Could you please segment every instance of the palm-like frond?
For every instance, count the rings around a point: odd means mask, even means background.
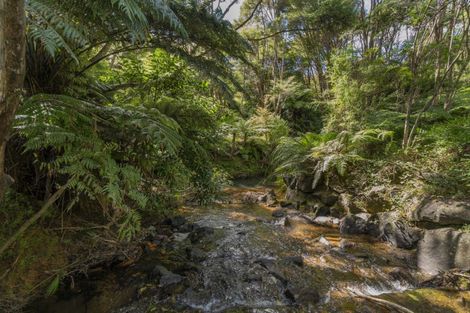
[[[74,47],[80,47],[86,45],[88,41],[85,35],[87,31],[84,25],[74,22],[74,19],[70,16],[53,0],[26,0],[26,6],[29,30],[28,33],[30,39],[36,43],[40,43],[49,54],[54,57],[60,49],[64,49],[78,62],[77,57],[73,51]]]
[[[92,38],[96,37],[96,29],[105,30],[104,34],[128,32],[131,39],[143,41],[148,33],[152,23],[167,23],[171,29],[186,38],[187,34],[182,23],[166,1],[162,0],[103,0],[99,1],[53,0],[27,0],[26,5],[29,29],[28,33],[31,40],[36,43],[40,43],[53,58],[62,48],[78,62],[75,49],[85,46]]]
[[[181,138],[178,124],[173,120],[166,117],[156,110],[149,110],[98,105],[90,102],[62,95],[38,94],[27,99],[18,112],[15,128],[17,133],[26,139],[24,150],[33,152],[50,149],[54,150],[54,157],[46,162],[42,163],[41,167],[51,170],[68,180],[67,186],[72,193],[85,195],[90,199],[95,199],[104,210],[113,210],[113,216],[122,220],[120,227],[120,237],[128,239],[138,231],[140,219],[134,209],[143,209],[147,206],[148,196],[143,190],[145,171],[149,171],[147,159],[158,161],[166,155],[176,155],[181,145]]]
[[[40,94],[27,98],[20,111],[18,117],[18,128],[32,133],[36,131],[35,127],[56,128],[59,121],[60,123],[72,128],[71,130],[78,130],[74,127],[81,127],[89,129],[100,127],[102,132],[112,133],[118,137],[118,128],[124,128],[126,132],[133,132],[138,135],[137,140],[153,141],[161,147],[165,147],[170,153],[175,153],[180,145],[180,137],[178,133],[179,127],[175,121],[163,115],[156,109],[144,111],[143,109],[132,107],[125,108],[112,106],[102,106],[86,101],[63,95]],[[25,127],[30,124],[34,127]],[[41,130],[37,129],[39,135]]]

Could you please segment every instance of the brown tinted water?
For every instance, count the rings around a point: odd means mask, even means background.
[[[243,193],[249,191],[264,191],[262,187],[250,188],[230,188],[226,190],[225,200],[216,205],[201,207],[185,207],[180,210],[191,222],[214,229],[211,239],[198,245],[207,254],[205,260],[194,265],[194,271],[185,272],[187,283],[176,290],[161,290],[148,274],[148,269],[161,263],[171,270],[177,270],[184,262],[179,254],[189,246],[187,240],[174,242],[171,249],[164,249],[150,257],[145,257],[129,268],[110,272],[97,277],[88,285],[90,289],[71,295],[59,295],[42,301],[31,309],[35,312],[105,313],[184,312],[400,312],[389,305],[373,300],[378,298],[401,305],[414,312],[469,312],[470,292],[456,292],[416,288],[423,278],[415,269],[415,252],[395,248],[367,237],[340,235],[338,229],[312,225],[294,214],[285,219],[272,218],[272,208],[256,204],[247,205],[240,202]],[[303,258],[302,266],[289,261],[291,257]]]

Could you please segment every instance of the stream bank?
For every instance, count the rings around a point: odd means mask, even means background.
[[[226,190],[223,199],[213,206],[180,208],[180,215],[154,227],[156,233],[149,237],[144,247],[144,256],[136,262],[91,276],[84,280],[70,283],[56,295],[35,304],[31,311],[37,313],[54,312],[86,313],[203,312],[394,312],[394,308],[375,299],[398,304],[414,312],[465,312],[469,311],[470,291],[437,290],[428,282],[429,277],[417,271],[415,250],[400,249],[369,236],[340,234],[338,224],[328,227],[312,224],[296,210],[288,209],[280,210],[275,206],[264,203],[245,203],[249,194],[270,194],[265,187],[233,187]]]

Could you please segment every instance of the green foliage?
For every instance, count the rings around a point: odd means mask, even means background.
[[[289,131],[288,125],[285,120],[273,113],[264,108],[258,108],[255,114],[249,119],[248,124],[249,126],[257,136],[264,138],[267,144],[271,146],[276,145],[280,138],[287,135]]]
[[[145,178],[152,170],[152,164],[148,160],[170,157],[179,149],[181,140],[176,123],[156,111],[144,111],[133,108],[105,107],[69,97],[57,95],[38,95],[30,98],[24,103],[17,118],[16,130],[26,139],[24,147],[26,152],[33,152],[52,149],[53,155],[49,161],[40,164],[41,168],[57,176],[59,184],[67,183],[69,189],[77,196],[84,195],[96,201],[105,212],[111,209],[113,217],[125,219],[121,227],[138,228],[139,219],[134,216],[133,209],[144,209],[147,205],[148,198],[142,187]],[[121,231],[127,238],[136,231]],[[124,137],[122,126],[126,127],[125,134],[132,137]]]
[[[59,288],[62,277],[61,275],[57,274],[50,283],[48,287],[47,286],[46,295],[49,296],[50,296],[56,293]]]
[[[384,143],[391,142],[393,136],[393,132],[377,129],[368,129],[353,133],[345,131],[338,134],[331,133],[327,133],[320,135],[308,133],[298,138],[293,138],[285,137],[277,147],[274,154],[274,164],[276,167],[276,173],[282,174],[295,175],[305,173],[310,174],[316,173],[327,177],[332,174],[337,174],[340,176],[345,176],[350,165],[358,161],[364,160],[371,157],[373,149],[377,149],[376,145],[380,146]]]
[[[166,1],[158,0],[105,0],[97,2],[91,1],[32,0],[31,0],[27,0],[26,4],[28,23],[30,27],[28,34],[34,44],[38,43],[54,58],[62,48],[78,62],[75,52],[76,47],[82,48],[94,39],[89,23],[101,24],[102,28],[110,27],[106,24],[113,22],[115,27],[124,26],[123,31],[127,31],[132,39],[142,41],[147,35],[151,23],[157,22],[166,22],[174,29],[184,36],[187,36],[186,31],[180,20]]]

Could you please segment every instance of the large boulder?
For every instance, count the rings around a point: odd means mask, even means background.
[[[418,242],[417,259],[418,267],[423,271],[436,276],[440,272],[446,271],[451,269],[470,270],[470,233],[466,233],[449,228],[440,228],[442,229],[428,230],[425,231],[423,239]]]
[[[352,215],[348,215],[341,219],[340,224],[340,234],[368,234],[381,240],[386,241],[399,248],[411,249],[416,247],[417,243],[422,236],[421,230],[408,224],[399,214],[398,212],[384,212],[372,215],[367,213],[361,213]]]
[[[345,234],[349,235],[354,234],[366,234],[368,231],[368,216],[364,215],[363,216],[355,215],[347,215],[340,220],[340,224],[339,228],[341,234]]]
[[[333,206],[338,200],[338,195],[332,191],[319,191],[321,192],[316,192],[314,195],[319,198],[321,202],[325,205],[329,207]]]
[[[470,223],[470,202],[466,201],[446,200],[427,198],[411,213],[411,220],[418,222],[427,222],[439,225],[461,225]]]
[[[302,175],[296,178],[295,187],[298,190],[304,193],[313,193],[315,186],[313,185],[314,179],[313,177],[304,175]]]
[[[373,215],[368,222],[368,233],[373,236],[390,243],[398,248],[411,249],[415,248],[419,240],[422,236],[422,231],[418,228],[410,226],[405,219],[400,216],[399,212],[395,211],[390,212],[384,212]]]

